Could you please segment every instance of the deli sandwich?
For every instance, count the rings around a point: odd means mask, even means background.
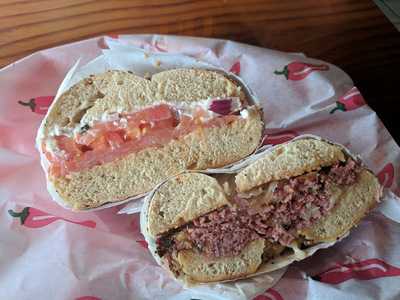
[[[186,169],[200,170],[221,167],[237,161],[249,155],[256,149],[260,142],[263,126],[260,110],[254,106],[239,84],[221,72],[199,69],[172,69],[155,74],[148,80],[129,72],[113,70],[83,79],[61,95],[51,107],[39,130],[37,143],[42,156],[42,164],[46,171],[49,191],[55,199],[76,210],[80,210],[98,207],[106,203],[119,201],[148,192],[161,181]]]
[[[343,147],[317,138],[305,137],[268,149],[265,154],[236,174],[216,175],[212,176],[200,173],[183,173],[165,182],[148,198],[142,213],[142,230],[156,259],[177,278],[185,282],[200,283],[230,280],[251,276],[258,273],[270,271],[311,255],[316,248],[329,245],[342,238],[378,203],[382,190],[377,178]]]

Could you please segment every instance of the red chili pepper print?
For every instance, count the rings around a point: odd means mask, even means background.
[[[275,70],[274,73],[276,75],[284,75],[287,80],[297,81],[301,80],[305,78],[311,73],[315,71],[325,71],[329,70],[329,66],[324,64],[319,65],[300,62],[299,61],[295,61],[290,63],[283,68],[283,70]]]
[[[148,245],[146,241],[144,240],[136,240],[137,243],[141,246],[146,249],[148,249]]]
[[[41,96],[34,98],[30,99],[26,102],[22,101],[18,101],[19,104],[30,108],[32,112],[39,114],[44,115],[46,114],[49,107],[53,101],[54,97],[55,96]]]
[[[229,71],[230,72],[236,75],[239,75],[241,70],[241,68],[240,61],[238,61],[234,63],[231,67]]]
[[[92,296],[84,296],[80,297],[75,299],[76,300],[101,300],[100,298]]]
[[[392,163],[389,163],[384,166],[384,167],[377,175],[378,179],[380,183],[383,187],[389,188],[392,186],[394,178],[394,167]]]
[[[349,111],[354,110],[366,104],[365,100],[364,99],[359,90],[355,87],[351,89],[346,93],[337,101],[336,102],[336,107],[330,111],[330,115],[331,114],[338,110],[343,111]]]
[[[21,225],[30,228],[40,228],[48,225],[58,220],[61,220],[72,223],[91,228],[96,228],[96,224],[93,220],[79,221],[81,222],[69,220],[64,218],[51,215],[45,212],[35,208],[30,207],[26,207],[20,212],[16,212],[12,210],[8,210],[8,212],[11,216],[20,220]]]
[[[339,284],[346,281],[351,279],[368,280],[377,278],[384,277],[400,276],[400,268],[391,265],[387,263],[380,259],[368,259],[356,263],[340,265],[329,269],[318,275],[313,277],[313,279],[326,283],[333,284]]]
[[[284,300],[284,298],[275,290],[271,288],[265,292],[265,293],[254,298],[253,300]]]
[[[130,224],[131,228],[134,232],[140,232],[140,222],[139,218],[136,217],[135,216],[133,220],[132,220]]]
[[[263,139],[262,144],[263,145],[275,145],[283,143],[291,140],[299,135],[297,132],[293,131],[285,131],[283,132],[282,132],[274,134],[266,134]]]

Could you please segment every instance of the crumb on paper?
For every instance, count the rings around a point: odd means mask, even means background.
[[[145,52],[144,53],[143,52],[144,56],[145,59],[149,58],[149,53]]]
[[[160,67],[161,65],[161,61],[160,60],[156,60],[155,63],[155,64],[156,67]]]
[[[144,78],[149,80],[151,77],[151,76],[150,72],[146,72],[144,75]]]

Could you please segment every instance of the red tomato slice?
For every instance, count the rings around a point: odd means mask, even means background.
[[[60,136],[56,137],[57,143],[60,149],[65,151],[67,155],[65,159],[46,154],[51,162],[50,173],[54,176],[63,176],[71,172],[82,170],[101,164],[113,161],[128,154],[137,152],[150,147],[160,147],[168,143],[173,139],[176,139],[196,130],[200,130],[206,127],[218,127],[229,124],[238,118],[238,116],[230,115],[222,116],[214,118],[204,123],[201,121],[205,113],[201,109],[196,111],[193,117],[182,115],[178,123],[176,114],[170,106],[163,104],[152,107],[131,114],[121,115],[126,118],[127,122],[120,120],[96,124],[84,133],[78,134],[75,140],[66,136]]]
[[[181,136],[183,136],[193,131],[197,128],[197,126],[192,118],[188,116],[183,115],[180,119],[180,123],[178,125],[175,129],[174,134],[174,138],[178,138]]]
[[[55,177],[63,176],[64,175],[61,171],[61,168],[59,163],[55,163],[55,162],[50,165],[49,170],[50,175],[51,175]]]
[[[73,139],[67,136],[61,135],[62,136],[57,136],[55,137],[57,144],[59,148],[60,149],[65,151],[67,158],[68,159],[72,157],[79,156],[81,153],[81,151]]]
[[[111,150],[113,150],[121,147],[121,145],[125,143],[123,136],[124,136],[124,132],[123,130],[119,130],[117,131],[105,132],[104,135],[107,142]]]
[[[204,127],[219,127],[230,124],[231,123],[236,120],[237,120],[238,116],[234,115],[228,115],[221,117],[217,117],[212,119],[205,124],[204,123]]]
[[[137,141],[138,146],[140,149],[144,149],[150,147],[159,147],[164,145],[173,139],[174,135],[174,128],[156,128],[158,129],[153,129],[149,130],[148,134],[145,135]]]
[[[174,118],[174,115],[172,109],[169,105],[163,104],[155,106],[139,111],[132,114],[128,114],[127,116],[132,116],[132,119],[143,120],[147,121],[148,122],[156,122],[167,119]]]
[[[102,136],[99,136],[88,145],[93,149],[107,149],[108,145],[106,138],[103,134]]]
[[[92,129],[84,133],[79,133],[77,134],[75,139],[77,144],[84,145],[90,145],[93,141],[97,140],[96,139],[99,135],[99,130]]]
[[[156,123],[167,120],[172,120],[176,119],[175,113],[173,111],[171,107],[165,104],[161,104],[153,107],[147,108],[141,111],[130,114],[123,115],[127,120],[130,127],[137,127],[145,123],[150,123],[148,124]]]

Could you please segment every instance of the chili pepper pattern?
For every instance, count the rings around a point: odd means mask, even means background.
[[[144,240],[136,240],[137,243],[141,246],[146,249],[148,249],[148,245],[146,241]]]
[[[343,111],[349,111],[354,110],[366,104],[366,103],[363,97],[357,87],[354,87],[347,92],[337,101],[336,102],[336,107],[330,111],[330,114],[332,114],[338,110]]]
[[[131,229],[135,232],[140,232],[140,222],[139,218],[135,217],[134,217],[131,222],[130,225]]]
[[[61,220],[72,223],[91,228],[96,228],[96,224],[93,220],[81,221],[74,221],[60,217],[54,216],[48,213],[32,207],[25,207],[21,212],[17,212],[10,209],[8,212],[13,218],[17,218],[20,220],[20,224],[26,227],[31,228],[40,228],[48,225],[58,220]]]
[[[241,66],[240,61],[238,61],[234,63],[231,67],[229,71],[230,72],[236,75],[239,75],[241,70]]]
[[[39,114],[44,115],[48,112],[47,111],[54,99],[54,96],[41,96],[33,98],[32,98],[25,102],[23,101],[18,101],[19,105],[26,106],[30,108],[32,112]]]
[[[377,175],[378,179],[380,183],[383,187],[389,188],[392,186],[394,178],[394,167],[392,163],[389,163],[384,166],[384,167]]]
[[[284,300],[284,298],[280,295],[281,294],[274,289],[270,288],[269,288],[265,293],[254,298],[253,300]]]
[[[267,134],[263,137],[262,144],[263,145],[275,145],[283,143],[291,140],[299,135],[297,132],[290,130],[286,131],[284,131],[279,133],[273,134]]]
[[[335,284],[339,284],[348,280],[352,279],[365,280],[369,280],[384,277],[400,276],[400,268],[391,265],[380,259],[373,258],[375,259],[369,259],[354,263],[348,264],[339,265],[331,268],[325,271],[320,274],[313,277],[313,279],[324,283]]]
[[[315,65],[317,64],[312,64],[296,61],[294,61],[285,66],[282,70],[275,70],[274,73],[276,75],[284,75],[287,80],[297,81],[301,80],[305,78],[310,74],[315,71],[325,71],[329,70],[329,66],[325,64]]]

